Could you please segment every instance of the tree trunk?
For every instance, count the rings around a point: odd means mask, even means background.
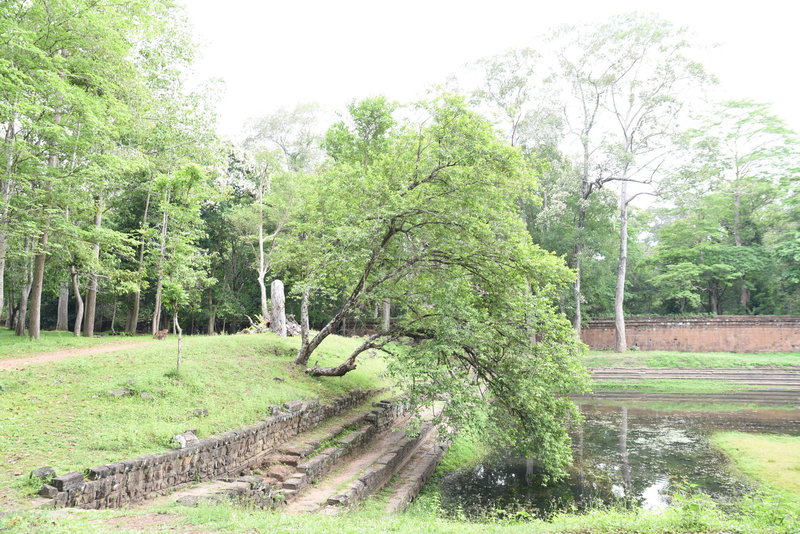
[[[36,254],[34,258],[34,265],[31,289],[29,324],[29,337],[32,339],[40,339],[41,302],[44,272],[49,231],[44,229],[40,235]]]
[[[83,333],[84,337],[93,337],[95,326],[96,304],[98,288],[96,272],[92,272],[89,276],[89,281],[85,306],[84,331]],[[102,224],[102,197],[98,197],[97,200],[94,221],[95,228],[99,230]],[[100,249],[100,243],[98,239],[93,245],[93,255],[96,269],[99,265]]]
[[[627,264],[628,233],[627,228],[628,213],[627,182],[623,181],[620,185],[620,251],[618,265],[614,306],[615,318],[615,351],[620,353],[627,351],[627,346],[625,326],[624,307],[625,288]]]
[[[126,326],[126,332],[134,336],[137,332],[139,311],[140,307],[140,292],[131,293],[131,306],[127,317]]]
[[[382,331],[387,332],[391,327],[391,301],[388,299],[384,299],[382,303]]]
[[[732,230],[734,237],[735,247],[743,247],[743,241],[741,237],[741,202],[740,179],[740,170],[737,157],[737,161],[735,173],[733,226]],[[740,290],[739,303],[742,308],[744,313],[748,313],[750,298],[750,293],[746,284],[745,275],[739,276]]]
[[[7,249],[7,227],[8,204],[11,192],[11,178],[14,167],[14,155],[12,149],[12,142],[16,135],[15,128],[15,120],[12,115],[11,120],[7,123],[5,136],[6,146],[8,151],[6,155],[6,169],[5,167],[6,178],[0,181],[0,314],[2,313],[4,305],[5,291],[5,273]],[[6,326],[11,327],[14,325],[7,321]],[[9,299],[9,310],[11,310],[11,299]]]
[[[574,290],[575,308],[573,318],[573,327],[576,332],[577,339],[580,339],[582,324],[582,319],[581,304],[582,300],[581,283],[581,261],[580,254],[577,252],[575,261],[576,279],[574,285]]]
[[[13,294],[9,289],[8,301],[6,309],[6,319],[5,326],[10,329],[14,329],[15,308],[13,305]]]
[[[77,268],[73,265],[71,267],[71,271],[70,275],[72,284],[73,294],[75,295],[76,303],[76,316],[73,331],[75,336],[79,337],[81,336],[84,307],[84,303],[80,291]]]
[[[151,332],[154,336],[160,328],[161,316],[162,295],[163,283],[163,265],[166,249],[166,240],[169,221],[166,206],[162,215],[162,226],[160,236],[160,252],[157,273],[157,281],[154,308],[152,320]],[[166,203],[169,204],[169,197],[167,197]]]
[[[270,187],[266,174],[266,169],[260,174],[259,185],[257,192],[258,212],[258,260],[257,277],[260,290],[261,308],[262,319],[265,321],[270,317],[266,292],[265,277],[268,271],[264,246],[264,194]]]
[[[215,329],[216,317],[215,308],[213,302],[213,293],[209,290],[208,304],[209,310],[209,314],[207,326],[207,335],[215,335]]]
[[[68,311],[69,289],[66,282],[61,282],[60,287],[58,305],[58,309],[56,331],[69,331],[68,322]]]
[[[269,309],[268,305],[266,287],[264,279],[265,274],[259,271],[258,276],[258,282],[260,291],[261,311],[262,318],[265,322],[270,316],[269,313]]]
[[[271,329],[281,337],[286,337],[287,333],[286,326],[285,305],[284,286],[282,280],[276,279],[271,283],[271,302],[272,306],[271,325]]]
[[[173,315],[174,330],[177,334],[178,338],[178,349],[176,370],[176,374],[180,374],[180,370],[182,359],[182,345],[183,341],[182,330],[178,320],[178,314],[177,309]]]
[[[715,314],[719,315],[718,295],[717,294],[716,288],[712,287],[709,292],[709,299],[710,311]]]
[[[378,280],[374,281],[367,287],[366,282],[382,250],[396,233],[398,229],[390,228],[384,235],[379,246],[373,250],[369,259],[358,282],[333,318],[331,318],[328,322],[300,352],[294,363],[300,365],[306,365],[311,354],[322,342],[327,336],[334,332],[336,328],[342,324],[350,310],[354,306],[362,292],[369,292],[387,279],[389,275],[386,275]]]
[[[5,283],[4,285],[5,277],[6,254],[7,248],[7,238],[4,226],[5,217],[0,214],[0,314],[2,314],[5,302]]]
[[[117,309],[117,304],[118,304],[116,299],[115,297],[113,304],[113,305],[110,328],[112,334],[116,334],[115,328],[115,324]],[[102,326],[102,321],[101,323],[101,328]]]
[[[309,289],[305,288],[303,291],[301,305],[301,318],[300,322],[301,334],[301,345],[298,352],[298,359],[306,351],[308,346],[309,326],[308,310],[309,294]]]
[[[18,336],[24,336],[25,334],[26,321],[27,317],[28,299],[31,289],[30,283],[26,283],[21,290],[19,302],[17,309],[15,329],[15,334]]]
[[[147,221],[149,212],[149,208],[151,200],[152,190],[148,189],[142,220],[141,229],[141,235],[139,244],[138,263],[138,269],[141,274],[144,270],[145,234],[147,227]],[[126,331],[133,336],[137,333],[141,294],[139,290],[132,294],[132,300],[126,326]],[[152,182],[152,173],[151,175],[151,184]]]

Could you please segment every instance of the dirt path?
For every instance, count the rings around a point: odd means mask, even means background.
[[[150,340],[144,341],[135,341],[110,345],[106,345],[67,349],[35,354],[24,357],[7,359],[0,360],[0,370],[7,370],[29,365],[57,361],[72,357],[99,354],[109,353],[153,343],[156,341]]]

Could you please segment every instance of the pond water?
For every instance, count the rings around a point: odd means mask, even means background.
[[[442,508],[452,513],[459,512],[471,517],[520,511],[543,518],[562,510],[580,511],[592,506],[615,504],[631,507],[639,506],[649,509],[661,509],[668,505],[671,494],[682,487],[706,493],[722,504],[734,500],[749,490],[744,482],[731,473],[724,455],[708,443],[707,435],[713,431],[722,430],[800,435],[800,410],[744,410],[732,412],[666,412],[637,409],[627,406],[603,406],[581,405],[584,423],[572,431],[575,464],[568,478],[561,482],[544,485],[533,461],[506,454],[499,454],[470,469],[454,472],[440,479]]]

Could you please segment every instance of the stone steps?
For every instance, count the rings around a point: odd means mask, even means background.
[[[414,437],[405,437],[366,468],[343,489],[328,497],[324,505],[319,508],[322,513],[335,515],[347,508],[351,508],[357,505],[367,498],[380,490],[388,483],[395,473],[401,471],[408,462],[423,445],[435,441],[436,435],[436,428],[427,423],[420,430],[419,434]]]
[[[449,447],[449,443],[439,444],[436,439],[438,433],[434,432],[432,436],[423,442],[411,456],[405,465],[397,473],[398,482],[392,483],[391,492],[385,509],[387,513],[400,513],[405,511],[409,505],[417,496],[426,482],[434,472]]]
[[[332,422],[300,435],[280,445],[263,457],[260,465],[256,467],[256,475],[228,479],[214,482],[177,494],[179,503],[192,506],[201,502],[232,498],[267,508],[286,506],[298,498],[306,488],[327,475],[330,471],[368,443],[379,433],[385,430],[398,417],[406,411],[402,404],[382,401],[373,404],[369,411],[354,410]]]

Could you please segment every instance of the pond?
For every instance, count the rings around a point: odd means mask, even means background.
[[[446,511],[473,517],[496,514],[502,515],[519,511],[544,519],[559,511],[581,511],[593,506],[617,504],[629,507],[641,506],[647,509],[662,509],[668,505],[671,494],[682,487],[708,494],[723,505],[736,499],[751,489],[731,472],[724,455],[708,443],[707,434],[720,430],[800,435],[800,410],[773,409],[743,410],[731,412],[661,411],[638,409],[628,406],[601,406],[585,404],[580,407],[585,421],[572,431],[574,464],[569,477],[561,482],[544,485],[533,461],[507,454],[499,454],[472,468],[448,474],[441,479],[441,503]]]

